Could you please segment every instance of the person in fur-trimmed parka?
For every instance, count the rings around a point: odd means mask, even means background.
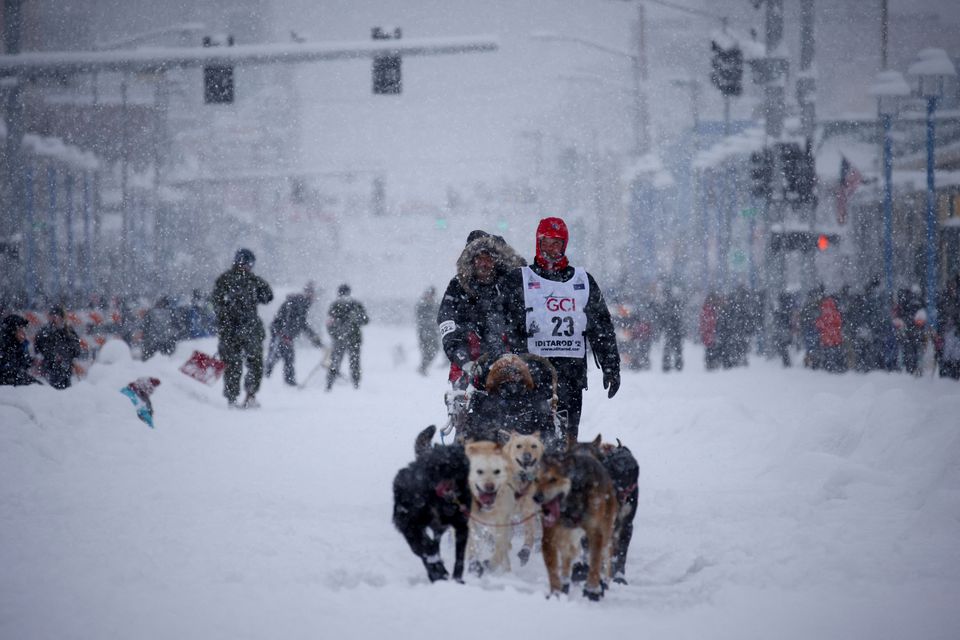
[[[527,263],[502,238],[475,230],[468,237],[468,241],[457,262],[457,274],[449,283],[441,301],[437,319],[443,349],[451,363],[450,380],[455,383],[463,374],[463,368],[485,354],[492,360],[508,349],[505,344],[500,281],[503,275]]]

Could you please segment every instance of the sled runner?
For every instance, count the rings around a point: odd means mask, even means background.
[[[225,363],[214,356],[209,355],[199,351],[194,351],[190,358],[181,366],[180,371],[186,375],[205,384],[211,385],[221,377],[225,368]]]

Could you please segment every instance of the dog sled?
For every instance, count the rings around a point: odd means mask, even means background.
[[[445,395],[448,418],[446,425],[441,431],[441,439],[453,437],[454,441],[461,444],[466,440],[496,440],[498,430],[514,431],[527,435],[538,432],[548,449],[562,441],[566,428],[566,413],[557,409],[557,372],[546,358],[532,354],[506,354],[492,361],[482,355],[468,374],[463,375]]]

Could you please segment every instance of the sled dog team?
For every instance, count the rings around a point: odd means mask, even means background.
[[[569,593],[570,583],[585,579],[583,595],[598,601],[611,581],[625,584],[625,564],[637,503],[638,464],[630,451],[620,443],[602,443],[600,436],[590,443],[576,443],[561,451],[546,452],[539,433],[528,434],[500,431],[497,441],[474,441],[446,446],[430,444],[437,428],[429,426],[416,437],[414,461],[399,471],[394,481],[394,524],[406,539],[413,553],[423,561],[430,581],[448,579],[438,546],[443,533],[451,527],[455,534],[455,560],[452,578],[461,582],[466,560],[471,573],[510,571],[513,528],[523,529],[523,544],[516,556],[522,566],[530,559],[538,531],[542,531],[541,548],[549,580],[549,596]],[[482,536],[493,537],[493,554],[488,560],[481,560]]]

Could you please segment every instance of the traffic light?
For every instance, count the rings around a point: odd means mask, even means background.
[[[385,95],[393,95],[400,94],[402,89],[401,64],[401,55],[379,55],[373,58],[372,77],[374,94]],[[372,40],[381,40],[400,39],[402,35],[401,28],[394,28],[392,34],[379,27],[371,29]]]
[[[816,245],[817,249],[822,252],[826,251],[833,245],[839,242],[839,236],[832,234],[824,234],[822,233],[817,236]]]
[[[773,155],[770,149],[766,148],[751,153],[750,161],[751,179],[751,193],[754,197],[761,198],[769,198],[772,193],[773,169]]]
[[[799,159],[798,170],[796,178],[796,185],[798,196],[798,202],[804,204],[816,202],[816,191],[817,179],[814,158],[809,148],[805,148]]]
[[[728,49],[713,41],[711,47],[713,51],[711,80],[724,96],[739,96],[742,92],[743,60],[743,55],[739,46],[735,45]]]
[[[784,194],[787,201],[800,204],[805,204],[815,201],[816,174],[813,156],[806,148],[794,143],[785,143],[779,145],[784,178]]]
[[[204,78],[204,103],[209,104],[228,104],[234,102],[234,92],[233,69],[232,65],[217,64],[204,66],[203,70]],[[208,36],[204,36],[203,41],[203,47],[219,46],[221,43]],[[226,46],[232,46],[234,42],[233,36],[227,36]]]
[[[840,242],[840,236],[836,234],[822,233],[811,231],[794,230],[772,232],[770,236],[771,249],[774,253],[798,251],[802,253],[809,253],[815,250],[824,252]]]

